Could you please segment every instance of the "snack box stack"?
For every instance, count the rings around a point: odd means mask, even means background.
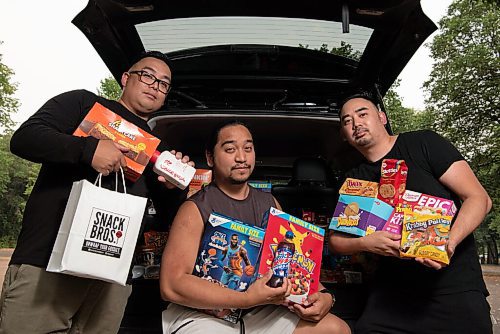
[[[135,182],[141,175],[160,142],[159,139],[136,126],[113,112],[102,105],[96,102],[79,126],[72,135],[83,137],[92,136],[98,139],[109,139],[129,149],[125,156],[127,164],[125,171],[125,176],[130,180]]]
[[[211,213],[209,220],[205,225],[205,230],[203,234],[197,259],[193,274],[214,283],[227,288],[231,284],[236,284],[232,288],[237,291],[245,291],[254,280],[256,278],[255,267],[261,252],[265,231],[260,228],[248,225],[238,220],[216,213]],[[237,309],[219,309],[215,310],[203,310],[204,312],[233,323],[237,323],[241,315],[241,310]],[[236,252],[230,252],[231,244],[231,237],[236,234],[238,238],[237,248]],[[241,258],[241,270],[230,270],[230,261],[235,261],[239,262]],[[244,252],[251,263],[247,266],[243,259],[240,252]],[[232,257],[230,253],[233,253],[236,259]]]
[[[196,169],[195,175],[193,177],[189,185],[189,189],[188,191],[187,198],[191,197],[193,195],[207,185],[212,181],[212,172],[211,170],[203,169]]]
[[[295,246],[295,252],[291,261],[288,276],[291,280],[292,288],[291,295],[287,298],[290,302],[303,304],[307,297],[318,290],[320,272],[325,231],[323,228],[317,226],[290,215],[275,208],[271,208],[264,218],[267,224],[262,253],[258,272],[260,276],[265,275],[271,268],[275,251],[279,242],[282,241],[287,231],[291,231],[294,235],[293,242]]]
[[[340,196],[333,215],[329,228],[332,230],[351,234],[359,236],[364,236],[383,229],[388,219],[394,210],[392,206],[377,198],[378,192],[378,183],[351,178],[347,178],[339,191]]]

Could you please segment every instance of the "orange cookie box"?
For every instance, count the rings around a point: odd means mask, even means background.
[[[90,136],[100,139],[109,139],[129,149],[125,156],[127,166],[125,170],[125,176],[130,180],[135,182],[142,174],[145,168],[160,142],[159,139],[119,116],[99,103],[95,103],[89,112],[72,135],[83,137]]]
[[[194,176],[189,185],[189,190],[187,195],[188,199],[190,197],[207,185],[212,181],[212,171],[207,169],[196,169],[195,175]]]

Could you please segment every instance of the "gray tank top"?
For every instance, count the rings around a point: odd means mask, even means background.
[[[206,223],[211,213],[215,212],[237,219],[254,226],[263,227],[262,219],[265,213],[272,207],[276,206],[275,202],[271,194],[257,190],[250,186],[249,193],[246,199],[242,200],[237,200],[230,197],[223,192],[212,182],[187,200],[194,202],[198,208],[201,214],[204,223]]]

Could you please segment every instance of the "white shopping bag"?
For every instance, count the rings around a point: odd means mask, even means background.
[[[101,173],[95,185],[85,180],[74,182],[72,188],[48,265],[47,271],[56,272],[77,276],[102,280],[125,285],[130,268],[145,209],[147,199],[145,198],[107,189],[100,187]],[[125,192],[125,183],[122,170],[123,188]]]

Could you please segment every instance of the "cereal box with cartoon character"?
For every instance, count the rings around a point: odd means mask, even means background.
[[[224,287],[238,291],[246,291],[248,287],[254,280],[256,276],[256,266],[262,247],[265,231],[260,228],[248,225],[238,220],[216,213],[212,213],[205,225],[205,229],[201,240],[199,252],[193,274],[202,278]],[[216,310],[204,310],[202,311],[217,317],[223,319],[232,323],[236,323],[241,315],[241,310],[237,309],[220,309]]]
[[[125,169],[125,176],[132,181],[136,181],[141,175],[160,142],[159,139],[126,120],[102,105],[96,102],[75,131],[73,135],[81,137],[91,136],[100,139],[109,139],[129,149],[128,153],[124,153],[127,165]]]
[[[452,217],[435,214],[423,214],[414,212],[409,209],[405,209],[404,213],[400,251],[401,257],[417,257],[428,258],[445,264],[449,264],[449,258],[446,249],[446,245],[448,240]]]
[[[288,277],[291,281],[292,286],[292,290],[288,300],[294,303],[304,303],[308,295],[315,293],[318,289],[324,239],[325,231],[324,229],[274,208],[271,208],[265,216],[265,220],[267,224],[262,253],[258,272],[260,276],[264,275],[270,270],[274,257],[276,248],[287,232],[292,232],[294,237],[290,240],[294,243],[295,252],[289,265]]]

